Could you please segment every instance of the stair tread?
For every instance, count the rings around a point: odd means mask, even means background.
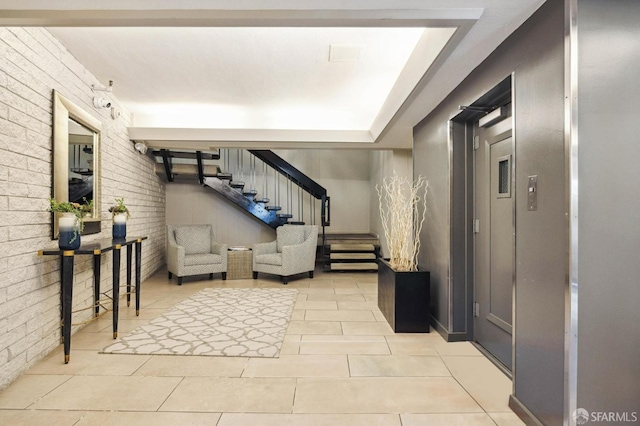
[[[293,216],[292,214],[284,213],[279,213],[275,216],[282,218],[292,218]]]
[[[368,263],[330,263],[330,270],[377,270],[379,266],[375,263],[370,262]]]
[[[373,239],[377,240],[378,236],[374,234],[370,233],[345,232],[341,233],[326,233],[327,240],[338,244],[342,240],[349,240],[355,242],[366,242]]]
[[[363,251],[374,252],[376,247],[372,244],[330,244],[329,247],[331,252],[336,251],[361,252]]]
[[[231,180],[232,178],[232,174],[228,173],[218,173],[214,176],[217,177],[218,179]]]
[[[271,211],[279,211],[283,208],[279,206],[268,206],[267,205],[266,210]]]
[[[263,203],[265,204],[270,202],[270,199],[268,198],[258,198],[260,199],[255,199],[254,202],[259,203]]]
[[[252,190],[244,191],[243,193],[245,196],[250,195],[255,195],[257,194],[257,190],[253,189]]]
[[[375,260],[377,256],[373,253],[330,253],[330,259],[335,260],[359,260],[370,259]]]

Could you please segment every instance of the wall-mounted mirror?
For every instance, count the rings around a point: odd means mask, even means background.
[[[93,200],[93,208],[85,218],[85,229],[83,234],[99,233],[101,229],[100,218],[101,214],[100,202],[101,198],[100,177],[100,146],[101,122],[57,92],[53,90],[53,196],[58,202],[67,201],[83,203],[85,197],[87,201]],[[52,226],[54,239],[58,234],[58,221],[54,218]]]

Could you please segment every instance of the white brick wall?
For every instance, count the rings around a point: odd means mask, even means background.
[[[128,235],[145,235],[150,238],[143,243],[143,280],[164,264],[165,226],[165,187],[157,177],[150,159],[135,152],[127,136],[128,114],[124,110],[121,118],[112,121],[108,109],[96,110],[92,105],[91,84],[103,85],[49,33],[41,28],[0,28],[0,389],[4,388],[35,362],[60,345],[60,290],[58,261],[54,257],[37,257],[37,249],[56,246],[57,242],[51,240],[51,215],[45,211],[51,194],[52,168],[52,89],[58,91],[102,122],[101,168],[102,172],[102,234],[83,237],[83,241],[111,237],[110,214],[106,211],[116,197],[123,197],[132,214],[127,231]],[[74,294],[74,309],[91,305],[93,296],[91,257],[83,256],[75,259]],[[111,254],[102,255],[102,290],[111,288]],[[91,310],[74,315],[74,322],[89,317]],[[117,87],[113,93],[103,94],[117,106]],[[126,256],[123,252],[121,282],[125,282]]]

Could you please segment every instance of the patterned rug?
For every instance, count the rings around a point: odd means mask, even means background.
[[[278,357],[297,296],[298,291],[294,289],[234,289],[208,288],[177,304],[167,312],[157,317],[106,347],[101,353],[128,354],[223,356],[252,357]]]

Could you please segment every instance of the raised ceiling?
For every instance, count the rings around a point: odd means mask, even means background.
[[[206,150],[212,146],[327,147],[411,148],[411,128],[432,110],[445,96],[544,1],[540,0],[483,0],[479,1],[413,0],[335,0],[225,1],[207,0],[138,2],[121,0],[106,2],[96,0],[70,1],[4,0],[0,8],[0,25],[44,25],[104,84],[113,79],[113,102],[133,115],[130,137],[160,147]]]
[[[51,32],[95,74],[102,79],[115,81],[114,92],[119,100],[135,117],[134,126],[148,127],[325,130],[369,130],[421,37],[425,34],[436,53],[440,52],[454,30],[449,28],[428,29],[420,28],[246,28],[177,28],[50,28]],[[330,49],[334,52],[355,52],[352,56],[340,56],[330,61]]]

